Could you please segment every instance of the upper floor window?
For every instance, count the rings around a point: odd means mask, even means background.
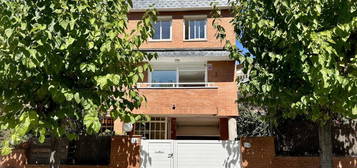
[[[171,17],[159,17],[157,22],[154,25],[154,34],[151,40],[159,40],[157,41],[164,40],[171,40],[171,28],[172,30],[171,21]]]
[[[207,20],[205,16],[197,16],[199,17],[193,16],[188,16],[186,17],[185,18],[185,40],[205,40],[206,38],[206,24]]]
[[[152,84],[151,83],[151,87],[200,87],[205,86],[205,85],[207,81],[207,77],[206,73],[207,73],[206,67],[204,63],[192,63],[176,64],[172,64],[166,63],[168,64],[154,64],[153,66],[153,70],[149,75],[149,80]]]

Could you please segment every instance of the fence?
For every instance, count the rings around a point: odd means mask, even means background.
[[[320,168],[319,161],[319,157],[316,156],[312,157],[280,156],[276,156],[275,150],[274,137],[248,137],[240,139],[242,145],[241,149],[242,155],[242,168],[282,168],[286,167],[293,168]],[[350,157],[333,157],[334,168],[357,168],[357,157],[348,156]],[[248,143],[250,145],[244,145]]]

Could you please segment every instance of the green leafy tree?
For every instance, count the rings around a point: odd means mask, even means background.
[[[273,118],[283,117],[288,118],[294,118],[298,116],[302,116],[319,124],[320,162],[322,168],[332,168],[331,120],[342,117],[348,117],[352,118],[357,117],[357,0],[307,0],[303,1],[287,0],[253,0],[243,1],[237,0],[231,2],[234,18],[232,22],[234,26],[239,41],[248,49],[250,53],[243,55],[233,46],[228,43],[227,48],[231,50],[231,55],[244,65],[246,74],[249,72],[250,82],[242,83],[240,90],[245,97],[239,101],[245,101],[253,105],[264,107],[268,110],[268,115]],[[216,26],[220,38],[225,37],[221,26]]]
[[[78,122],[84,124],[86,133],[90,134],[97,133],[101,126],[100,119],[108,114],[115,119],[120,118],[127,122],[134,122],[144,117],[140,115],[135,115],[130,112],[139,107],[144,98],[138,94],[135,84],[144,77],[143,73],[150,67],[142,62],[152,59],[156,55],[142,52],[138,48],[153,34],[152,23],[156,18],[156,10],[148,10],[133,31],[127,29],[128,13],[131,6],[131,0],[60,0],[56,1],[48,0],[0,0],[0,129],[9,131],[10,135],[2,143],[2,154],[9,154],[13,146],[20,143],[25,135],[30,134],[43,142],[48,135],[57,138],[65,136],[71,140],[77,136],[73,131],[77,129]]]

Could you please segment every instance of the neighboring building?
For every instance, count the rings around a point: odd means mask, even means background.
[[[216,38],[216,31],[212,25],[213,19],[210,15],[211,9],[210,2],[215,2],[222,11],[221,25],[226,29],[228,39],[235,45],[235,36],[233,27],[229,22],[232,18],[229,12],[229,7],[226,0],[133,0],[133,6],[129,18],[129,28],[133,28],[140,19],[144,11],[152,5],[159,11],[158,21],[155,25],[156,34],[140,48],[146,52],[154,52],[158,53],[158,59],[150,61],[154,71],[146,73],[145,81],[138,84],[139,92],[148,99],[139,110],[133,112],[139,114],[146,114],[152,117],[150,122],[135,124],[134,135],[141,135],[147,139],[217,139],[223,140],[236,138],[236,123],[234,117],[238,116],[237,103],[237,86],[235,80],[235,61],[229,58],[229,52],[222,49],[225,43]],[[114,123],[116,133],[121,135],[123,123],[118,120]]]

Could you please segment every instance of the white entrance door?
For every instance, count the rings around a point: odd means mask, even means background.
[[[142,140],[142,149],[141,153],[142,161],[142,168],[240,168],[240,148],[239,141],[229,141],[207,140]]]
[[[141,167],[144,168],[173,168],[173,141],[171,140],[144,140],[142,141],[141,160]]]

